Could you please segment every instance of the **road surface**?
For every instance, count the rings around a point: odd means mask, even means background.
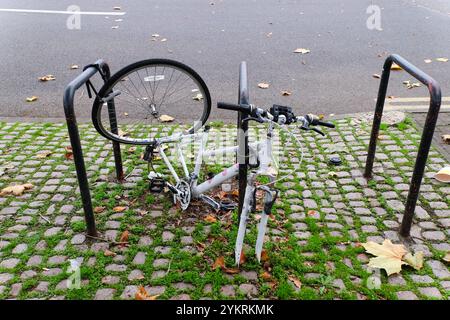
[[[371,76],[380,73],[387,53],[399,53],[440,81],[445,97],[450,88],[450,62],[436,62],[436,58],[450,56],[450,2],[443,0],[398,1],[388,0],[302,0],[256,1],[222,0],[93,1],[77,0],[76,4],[84,12],[96,12],[92,15],[80,15],[80,29],[67,29],[68,14],[43,12],[39,13],[0,11],[0,73],[0,117],[40,118],[63,117],[62,98],[64,86],[82,70],[70,70],[69,66],[76,64],[81,67],[103,57],[110,65],[113,72],[134,61],[155,57],[163,57],[182,61],[198,71],[209,87],[213,100],[212,119],[233,120],[236,115],[228,111],[219,111],[215,106],[216,101],[237,101],[238,63],[243,60],[248,62],[251,103],[268,106],[274,103],[292,105],[297,113],[313,112],[327,114],[337,114],[374,110],[379,80]],[[0,9],[41,10],[65,11],[74,1],[57,1],[1,0]],[[426,87],[407,90],[401,81],[413,79],[400,71],[393,75],[389,94],[398,97],[427,97]],[[365,11],[372,4],[381,8],[381,31],[368,29],[366,22],[370,15]],[[81,119],[90,117],[91,102],[84,90],[78,94],[77,111]],[[43,83],[38,78],[48,74],[54,75],[57,80]],[[297,47],[310,49],[310,54],[292,53]],[[167,41],[152,41],[152,34],[158,34]],[[256,86],[261,82],[270,83],[269,89],[261,89]],[[37,101],[27,104],[26,97],[37,96]],[[289,96],[281,96],[282,89],[293,93]],[[113,16],[109,12],[122,13],[122,16]],[[426,64],[423,59],[433,59],[432,63]]]

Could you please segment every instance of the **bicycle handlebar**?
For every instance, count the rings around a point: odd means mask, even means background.
[[[249,114],[251,113],[252,109],[253,108],[249,105],[241,104],[234,104],[222,102],[218,102],[217,105],[217,106],[219,109],[223,109],[235,111],[242,112]]]

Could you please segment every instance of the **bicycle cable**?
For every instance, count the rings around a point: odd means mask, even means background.
[[[301,154],[299,163],[299,167],[300,167],[303,160],[304,151],[303,146],[303,145],[297,137],[290,131],[286,128],[276,122],[269,120],[269,121],[277,126],[283,131],[287,132],[290,136],[294,138],[294,139],[300,147],[300,152]],[[272,185],[287,178],[289,176],[296,171],[295,167],[294,169],[282,177],[268,183],[257,186],[259,187]],[[278,171],[279,167],[279,166],[275,159],[272,157],[275,163],[275,167],[276,167]]]

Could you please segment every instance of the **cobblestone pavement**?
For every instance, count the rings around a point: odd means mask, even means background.
[[[450,160],[450,145],[445,143],[442,139],[443,134],[450,134],[450,112],[440,112],[437,123],[434,136],[434,142],[449,162]],[[409,114],[412,118],[419,126],[423,127],[426,118],[427,112],[416,112]]]
[[[298,147],[283,143],[283,172],[296,171],[277,185],[281,191],[265,245],[267,257],[263,265],[257,262],[252,248],[256,238],[256,214],[250,223],[245,250],[247,259],[238,271],[233,269],[233,246],[237,230],[235,214],[216,214],[199,205],[182,212],[172,205],[169,195],[147,193],[146,166],[140,159],[142,148],[133,149],[123,148],[127,178],[123,185],[107,180],[114,171],[111,146],[88,125],[81,125],[82,138],[101,240],[87,238],[73,161],[65,156],[69,142],[65,125],[38,123],[0,123],[0,188],[14,184],[31,183],[35,186],[20,196],[9,195],[0,197],[0,298],[32,299],[134,299],[138,286],[144,286],[149,295],[159,295],[157,299],[262,299],[448,299],[450,284],[449,266],[442,258],[450,249],[449,237],[450,217],[450,187],[431,178],[432,174],[447,162],[435,149],[431,151],[412,230],[415,243],[408,249],[424,251],[425,263],[420,272],[405,266],[400,274],[387,277],[385,272],[372,271],[367,266],[369,257],[358,243],[370,240],[380,242],[387,238],[399,243],[397,232],[420,135],[409,121],[395,127],[384,128],[380,136],[374,180],[368,183],[362,176],[370,128],[349,118],[336,121],[337,130],[328,130],[326,138],[301,132],[306,147],[304,161],[300,164]],[[67,289],[67,279],[73,275],[70,259],[81,265],[81,288]],[[337,153],[344,159],[342,166],[332,167],[327,162],[329,155]],[[219,256],[224,256],[229,273],[211,267]],[[217,134],[210,139],[222,137],[225,130],[234,131],[233,127],[218,125],[211,129]],[[368,280],[380,276],[381,286],[368,285]],[[124,231],[128,231],[128,245],[118,245],[115,241],[124,240]],[[211,214],[215,219],[204,219]]]

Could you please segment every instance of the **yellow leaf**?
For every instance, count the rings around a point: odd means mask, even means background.
[[[446,135],[442,135],[442,139],[446,144],[450,144],[450,134],[444,134]]]
[[[119,129],[118,132],[119,137],[124,137],[128,135],[128,132],[122,131],[124,130]]]
[[[310,53],[310,50],[308,49],[302,48],[298,48],[294,50],[294,53],[306,54]]]
[[[45,75],[47,76],[40,77],[39,80],[43,82],[51,81],[56,79],[55,76],[51,75]]]
[[[94,208],[94,213],[102,213],[105,209],[105,207],[99,206]]]
[[[39,97],[33,96],[32,97],[28,97],[26,98],[26,102],[33,102],[39,99],[37,98]]]
[[[450,60],[447,58],[437,58],[436,61],[441,62],[447,62]]]
[[[388,276],[394,273],[399,273],[401,270],[401,266],[406,263],[402,261],[403,256],[408,252],[403,245],[393,244],[389,239],[385,239],[381,245],[371,241],[361,244],[365,249],[369,253],[377,257],[371,258],[369,262],[369,266],[376,268],[385,269],[388,275]]]
[[[74,64],[75,65],[71,65],[70,68],[72,70],[80,69],[79,68],[79,66]]]
[[[264,272],[260,274],[260,277],[265,281],[269,281],[272,277],[269,272],[265,271]]]
[[[22,195],[25,190],[28,190],[33,188],[35,186],[31,185],[33,184],[27,183],[26,184],[9,186],[4,188],[0,191],[0,195],[3,196],[3,195],[12,194],[16,196],[18,196]]]
[[[406,263],[414,268],[414,269],[419,270],[423,267],[423,258],[424,256],[422,251],[417,251],[413,256],[412,254],[408,252],[404,257],[403,259]]]
[[[113,208],[113,211],[117,213],[125,211],[127,208],[126,206],[117,206]]]
[[[394,63],[392,63],[391,68],[391,70],[398,71],[403,70],[398,64]]]
[[[262,89],[266,89],[269,88],[270,85],[268,83],[260,82],[262,83],[258,83],[258,87]]]
[[[171,122],[175,119],[174,118],[168,115],[161,115],[159,118],[160,121],[163,122]]]
[[[447,262],[450,262],[450,252],[446,252],[448,253],[444,256],[443,260]]]
[[[135,152],[137,148],[134,146],[130,147],[127,151],[129,153],[134,153]]]
[[[136,300],[155,300],[160,296],[158,295],[150,296],[147,292],[143,286],[140,286],[138,290],[138,292],[136,292],[135,297]]]
[[[36,154],[36,158],[42,159],[47,157],[51,155],[53,153],[50,151],[44,151]]]

